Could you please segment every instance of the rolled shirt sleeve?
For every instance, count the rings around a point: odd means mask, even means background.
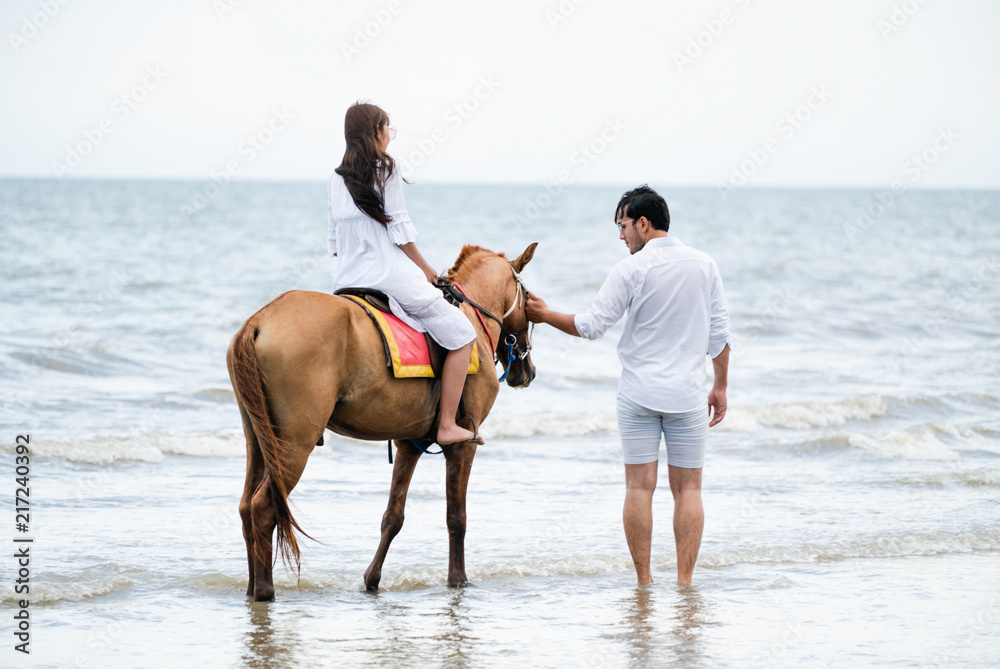
[[[713,359],[718,356],[729,342],[729,325],[728,306],[720,273],[716,264],[712,261],[711,268],[712,273],[710,298],[711,310],[708,355]]]
[[[387,215],[391,217],[391,221],[387,227],[390,238],[394,244],[401,245],[414,242],[417,236],[417,232],[409,216],[405,203],[402,190],[402,177],[397,168],[386,184],[384,194],[384,209]]]
[[[574,324],[580,336],[587,339],[598,339],[611,327],[620,320],[627,310],[631,298],[625,275],[620,264],[616,265],[609,274],[591,306],[587,311],[574,316]]]

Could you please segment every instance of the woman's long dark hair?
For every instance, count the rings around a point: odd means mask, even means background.
[[[367,103],[357,102],[347,110],[345,118],[345,130],[346,148],[341,165],[334,171],[343,177],[345,184],[357,208],[386,227],[391,221],[384,208],[384,186],[395,170],[395,163],[391,156],[380,151],[378,143],[378,129],[388,125],[388,115],[380,107]]]

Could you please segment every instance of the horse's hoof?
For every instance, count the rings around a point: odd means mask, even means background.
[[[371,566],[364,575],[364,581],[367,592],[377,592],[379,588],[379,584],[381,579],[381,575],[380,570],[377,574]]]
[[[447,587],[454,588],[463,588],[476,587],[474,583],[464,579],[459,581],[449,583]]]
[[[254,595],[254,601],[259,602],[269,602],[275,599],[273,586],[269,587],[255,588]]]

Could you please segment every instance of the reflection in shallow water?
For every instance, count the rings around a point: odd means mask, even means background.
[[[242,659],[244,668],[263,668],[296,666],[295,650],[300,646],[301,642],[297,634],[292,630],[280,628],[276,630],[272,622],[269,603],[246,601],[246,607],[249,615],[244,635]]]
[[[675,642],[672,646],[675,660],[685,666],[698,666],[703,658],[703,650],[702,637],[705,626],[711,624],[707,617],[709,607],[695,586],[687,586],[678,589],[677,596],[674,606],[674,624],[672,631]]]
[[[471,598],[465,588],[453,591],[427,591],[422,598],[413,598],[410,593],[380,593],[376,595],[365,594],[362,600],[365,604],[358,611],[361,617],[349,627],[342,626],[329,638],[325,638],[320,652],[324,654],[332,651],[326,642],[333,641],[342,646],[334,651],[338,660],[348,664],[373,663],[380,666],[405,666],[423,662],[432,662],[436,665],[461,668],[483,663],[478,651],[480,638],[474,633],[481,616],[476,616],[470,605]],[[364,612],[365,608],[374,616],[368,617]]]
[[[469,610],[467,605],[462,603],[467,593],[465,589],[458,589],[450,599],[443,611],[438,617],[443,625],[442,632],[439,637],[441,647],[439,656],[443,661],[444,666],[463,668],[475,663],[472,645],[476,639],[470,636],[471,627],[469,619]]]
[[[647,586],[638,586],[624,601],[624,622],[626,626],[626,638],[629,646],[627,650],[633,665],[643,665],[650,661],[655,654],[652,650],[656,647],[658,640],[655,622],[655,607],[654,594],[651,588]]]
[[[625,630],[626,651],[630,660],[630,667],[661,666],[668,663],[686,667],[700,666],[705,658],[702,640],[703,627],[713,624],[708,620],[706,602],[695,587],[680,588],[670,593],[648,586],[638,586],[623,601],[623,623]]]

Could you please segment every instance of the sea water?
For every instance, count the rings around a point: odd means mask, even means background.
[[[1000,266],[1000,192],[905,191],[886,207],[870,191],[685,189],[660,186],[672,209],[670,234],[716,258],[729,299],[732,337],[728,417],[710,433],[704,477],[705,531],[693,588],[676,587],[670,501],[665,475],[654,499],[653,586],[637,587],[621,525],[624,479],[614,413],[621,323],[598,342],[581,341],[538,326],[532,356],[539,374],[527,390],[502,387],[473,467],[468,496],[467,570],[476,587],[448,590],[443,459],[422,456],[409,492],[405,526],[388,553],[379,595],[365,594],[361,577],[375,550],[390,477],[385,444],[347,440],[328,432],[291,497],[298,520],[318,542],[303,540],[301,578],[279,568],[275,603],[246,601],[247,568],[237,506],[243,483],[246,448],[225,365],[226,344],[246,317],[286,289],[330,290],[324,185],[235,183],[213,190],[202,183],[0,180],[0,469],[4,498],[0,666],[48,667],[579,666],[980,666],[1000,663]],[[622,187],[437,186],[418,182],[405,190],[423,254],[438,269],[448,268],[465,242],[518,256],[531,241],[540,244],[522,276],[557,311],[585,310],[612,266],[627,255],[612,218]],[[30,543],[30,656],[16,650],[15,537]],[[15,437],[31,435],[29,532],[15,531]]]

